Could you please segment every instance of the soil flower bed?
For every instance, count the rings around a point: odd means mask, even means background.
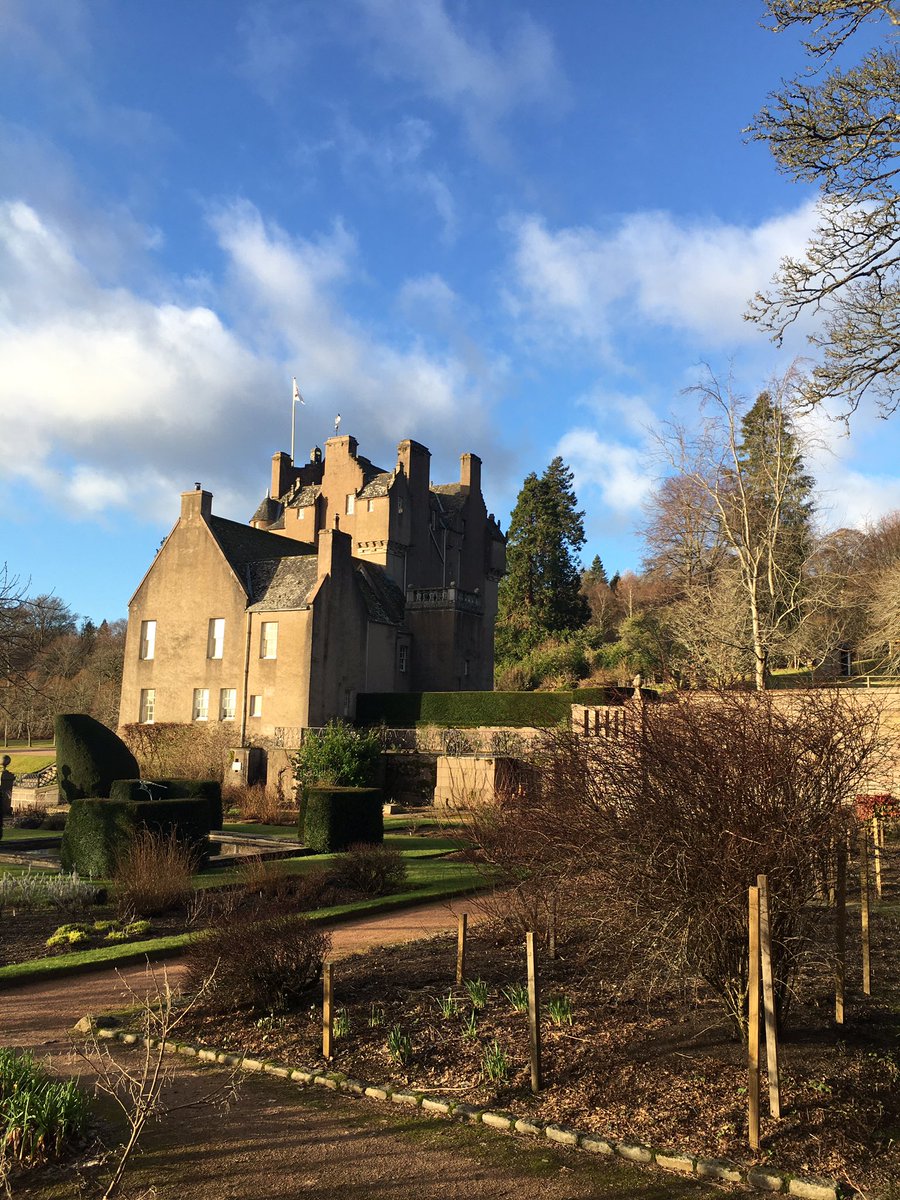
[[[689,994],[664,993],[649,999],[602,982],[615,979],[615,963],[594,962],[588,971],[574,946],[563,946],[556,961],[542,961],[544,1089],[536,1098],[530,1092],[527,1027],[519,990],[524,980],[524,950],[479,926],[468,947],[468,987],[454,988],[455,939],[443,937],[360,954],[335,963],[336,1046],[332,1068],[350,1075],[591,1131],[617,1140],[632,1139],[704,1156],[748,1163],[745,1053],[702,985]],[[845,1027],[836,1030],[827,974],[806,980],[782,1048],[782,1120],[764,1119],[760,1161],[797,1174],[828,1176],[871,1195],[895,1196],[900,1175],[900,981],[895,951],[900,922],[884,915],[876,923],[873,948],[874,998],[853,997]],[[321,1068],[321,1009],[313,995],[308,1008],[294,1014],[197,1013],[183,1029],[183,1037],[232,1052]],[[848,978],[859,978],[859,963],[850,960]]]

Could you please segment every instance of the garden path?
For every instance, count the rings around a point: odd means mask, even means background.
[[[161,1200],[290,1200],[296,1197],[336,1200],[365,1200],[376,1195],[384,1200],[504,1200],[709,1200],[722,1194],[701,1185],[578,1154],[396,1110],[393,1106],[297,1089],[283,1081],[255,1076],[243,1079],[235,1102],[225,1109],[198,1102],[229,1077],[222,1068],[199,1068],[174,1056],[166,1098],[169,1106],[189,1106],[147,1128],[141,1152],[128,1170],[128,1194],[144,1194],[148,1188]],[[83,1014],[117,1006],[126,999],[125,984],[140,994],[148,982],[147,967],[130,967],[118,973],[108,970],[0,992],[0,1044],[32,1048],[49,1059],[59,1074],[78,1074],[90,1086],[92,1073],[72,1051],[68,1031]],[[454,929],[457,912],[470,910],[470,921],[478,917],[471,900],[460,899],[372,917],[333,929],[336,956]],[[49,1170],[30,1180],[15,1193],[36,1200],[65,1200],[79,1193],[71,1172]],[[167,968],[174,983],[183,968],[176,961]],[[135,1053],[117,1047],[117,1057]]]

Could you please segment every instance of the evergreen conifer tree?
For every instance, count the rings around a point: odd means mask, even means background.
[[[555,457],[541,477],[532,472],[525,480],[511,517],[507,543],[507,573],[500,587],[497,639],[497,658],[508,658],[523,654],[549,635],[579,629],[588,621],[589,609],[581,590],[581,570],[578,555],[585,542],[583,512],[577,509],[572,473],[560,457]]]

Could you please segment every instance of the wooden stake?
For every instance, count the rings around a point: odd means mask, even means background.
[[[540,1019],[540,988],[536,965],[534,932],[527,932],[526,939],[527,977],[529,1010],[528,1008],[531,1079],[531,1086],[533,1093],[537,1094],[542,1088],[541,1067]]]
[[[465,976],[466,952],[467,926],[467,913],[462,913],[458,915],[458,930],[456,976],[456,982],[457,986],[462,986]]]
[[[846,877],[847,855],[846,847],[841,840],[836,847],[835,910],[835,937],[836,941],[835,968],[835,1022],[841,1026],[844,1022],[845,978],[846,974]]]
[[[749,1143],[752,1149],[759,1149],[760,1140],[759,1081],[759,1041],[760,949],[759,945],[760,919],[759,887],[749,887],[749,936],[748,943],[749,961],[748,984],[748,1119]]]
[[[326,962],[323,967],[323,1026],[322,1055],[327,1060],[331,1060],[333,1056],[333,1017],[334,1013],[333,1000],[333,962]]]
[[[549,908],[548,949],[548,956],[551,961],[555,960],[556,956],[557,910],[557,900],[556,895],[554,892],[550,899]]]
[[[881,855],[879,829],[879,821],[877,817],[872,817],[872,837],[874,853],[875,890],[876,898],[880,901],[882,897],[882,884]]]
[[[766,874],[759,874],[758,879],[760,914],[760,941],[767,1061],[767,1070],[770,1114],[773,1118],[780,1119],[780,1082],[778,1052],[770,921]]]
[[[869,903],[868,840],[867,832],[864,826],[860,829],[858,842],[859,848],[860,892],[862,950],[862,981],[863,993],[867,996],[871,995],[871,960],[870,956]]]

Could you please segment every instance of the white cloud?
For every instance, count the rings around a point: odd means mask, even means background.
[[[0,295],[14,299],[0,308],[0,422],[16,434],[4,457],[4,475],[54,498],[64,511],[94,517],[122,506],[156,519],[173,514],[179,492],[199,478],[217,494],[216,509],[239,519],[251,512],[267,484],[267,461],[289,430],[289,375],[298,374],[308,401],[300,426],[301,447],[328,435],[334,411],[344,412],[344,428],[358,437],[363,450],[379,458],[386,442],[390,453],[400,436],[415,436],[439,452],[446,446],[458,455],[482,429],[487,405],[485,386],[461,356],[428,352],[410,333],[403,344],[347,318],[337,298],[338,289],[359,272],[355,239],[339,224],[317,241],[290,238],[246,204],[219,211],[213,223],[229,271],[226,292],[212,288],[209,304],[144,296],[124,286],[104,286],[79,258],[71,236],[29,204],[0,202]],[[241,324],[230,328],[224,317],[226,295]]]
[[[594,429],[579,427],[568,431],[559,441],[556,449],[573,471],[576,491],[583,504],[592,496],[597,496],[603,506],[620,514],[629,514],[637,511],[655,484],[650,457],[643,447],[602,438]]]
[[[406,80],[427,97],[458,116],[475,148],[488,160],[506,156],[499,126],[515,109],[527,107],[556,112],[566,102],[567,90],[550,33],[526,14],[503,10],[509,26],[507,36],[500,44],[492,45],[486,36],[452,18],[443,0],[356,0],[366,22],[366,33],[375,50],[366,57],[370,67],[386,77]]]
[[[815,206],[809,201],[790,214],[769,219],[753,227],[713,221],[680,221],[666,213],[638,213],[625,217],[614,229],[602,230],[589,226],[551,229],[535,214],[508,221],[513,241],[512,280],[508,298],[513,311],[535,335],[578,340],[612,356],[617,332],[649,324],[701,337],[708,346],[721,347],[761,339],[758,329],[742,319],[750,297],[768,282],[783,255],[800,253],[815,225]]]

